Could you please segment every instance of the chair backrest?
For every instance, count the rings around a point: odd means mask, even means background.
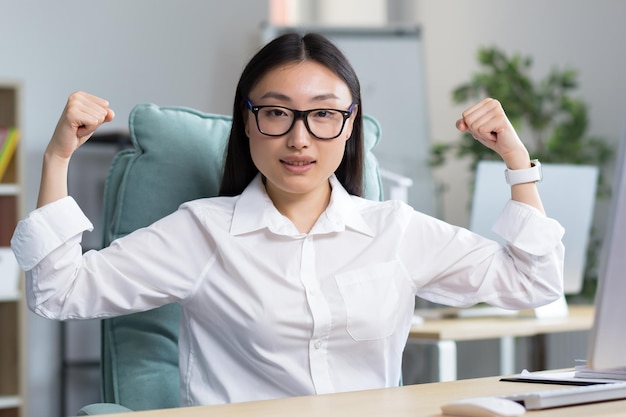
[[[113,161],[106,181],[104,201],[104,246],[138,228],[146,226],[176,210],[181,203],[198,198],[217,196],[220,185],[225,148],[231,125],[231,117],[204,113],[184,107],[161,107],[151,104],[142,104],[133,109],[129,118],[129,131],[134,148],[120,152]],[[179,406],[178,334],[179,316],[179,304],[171,304],[154,310],[103,320],[102,325],[102,393],[104,402],[120,404],[135,411]],[[371,152],[381,136],[380,126],[376,120],[364,115],[364,131],[366,154],[364,179],[366,199],[382,200],[382,188],[377,160]]]

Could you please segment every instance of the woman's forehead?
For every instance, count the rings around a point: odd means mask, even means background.
[[[254,95],[256,99],[268,97],[280,99],[287,101],[304,96],[316,100],[336,99],[341,100],[351,100],[351,95],[348,85],[327,66],[311,60],[294,63],[289,63],[275,67],[263,75],[252,89],[250,95]]]

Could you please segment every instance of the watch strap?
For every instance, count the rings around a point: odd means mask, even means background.
[[[542,180],[541,164],[538,159],[533,159],[535,160],[531,160],[531,168],[514,170],[505,169],[505,177],[507,184],[512,185],[527,183],[538,182]]]

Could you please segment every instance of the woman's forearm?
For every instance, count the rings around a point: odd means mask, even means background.
[[[65,159],[51,153],[46,152],[43,159],[41,180],[37,204],[38,208],[68,196],[68,189],[67,185],[69,162],[69,158]]]

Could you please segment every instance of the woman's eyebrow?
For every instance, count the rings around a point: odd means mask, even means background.
[[[260,97],[260,99],[272,98],[284,101],[292,101],[291,97],[287,96],[286,94],[274,91],[269,91]],[[318,95],[312,97],[311,101],[321,101],[331,99],[340,99],[335,94],[331,93],[322,94]]]
[[[279,92],[270,91],[259,97],[262,99],[269,98],[273,98],[285,101],[291,101],[290,97],[284,94]]]
[[[319,101],[330,99],[340,99],[335,94],[329,93],[328,94],[324,94],[313,97],[314,100]]]

